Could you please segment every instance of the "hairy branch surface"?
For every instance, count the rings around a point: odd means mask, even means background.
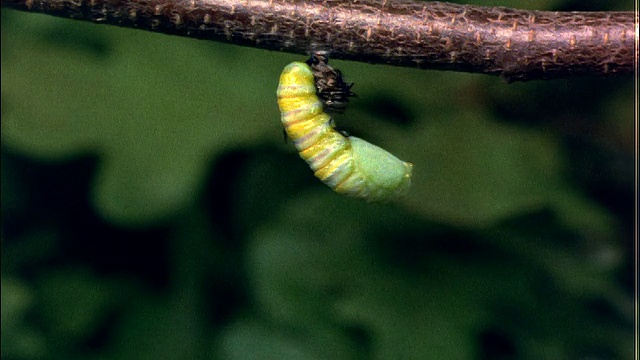
[[[20,10],[195,38],[227,42],[240,45],[307,55],[316,51],[327,51],[332,58],[426,69],[450,70],[498,75],[510,81],[559,78],[580,75],[633,75],[636,54],[635,17],[634,12],[560,12],[517,10],[501,7],[487,7],[437,2],[425,2],[402,0],[2,0],[2,6]]]

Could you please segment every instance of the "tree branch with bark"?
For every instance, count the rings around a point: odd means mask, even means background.
[[[259,48],[307,55],[312,52],[327,51],[332,58],[426,69],[448,70],[498,75],[509,81],[561,78],[582,75],[633,75],[637,54],[636,15],[632,12],[558,12],[525,10],[434,2],[399,0],[2,0],[3,7],[69,18],[194,38],[225,42]]]

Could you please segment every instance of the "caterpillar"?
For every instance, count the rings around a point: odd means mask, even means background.
[[[346,136],[335,129],[331,116],[324,112],[323,104],[318,95],[313,70],[308,64],[301,62],[293,62],[286,66],[281,74],[277,91],[277,100],[286,134],[293,142],[301,158],[305,160],[314,172],[315,176],[336,192],[342,194],[371,201],[384,201],[405,193],[410,186],[413,164],[403,161],[381,148],[354,136]],[[350,93],[348,84],[346,90]]]

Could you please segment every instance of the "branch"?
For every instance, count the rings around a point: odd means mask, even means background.
[[[636,54],[634,24],[636,18],[634,12],[558,12],[519,10],[504,8],[402,0],[2,0],[2,6],[20,10],[170,34],[306,55],[315,51],[328,51],[332,58],[428,69],[450,70],[498,75],[509,81],[558,78],[580,75],[633,75]]]

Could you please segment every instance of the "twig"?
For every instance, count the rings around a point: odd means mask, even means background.
[[[499,7],[486,7],[446,3],[399,0],[2,0],[2,6],[27,11],[195,38],[229,42],[235,44],[308,55],[312,51],[328,51],[333,58],[429,69],[450,70],[499,75],[510,81],[554,78],[583,75],[633,74],[635,51],[634,12],[557,12],[518,10]]]

